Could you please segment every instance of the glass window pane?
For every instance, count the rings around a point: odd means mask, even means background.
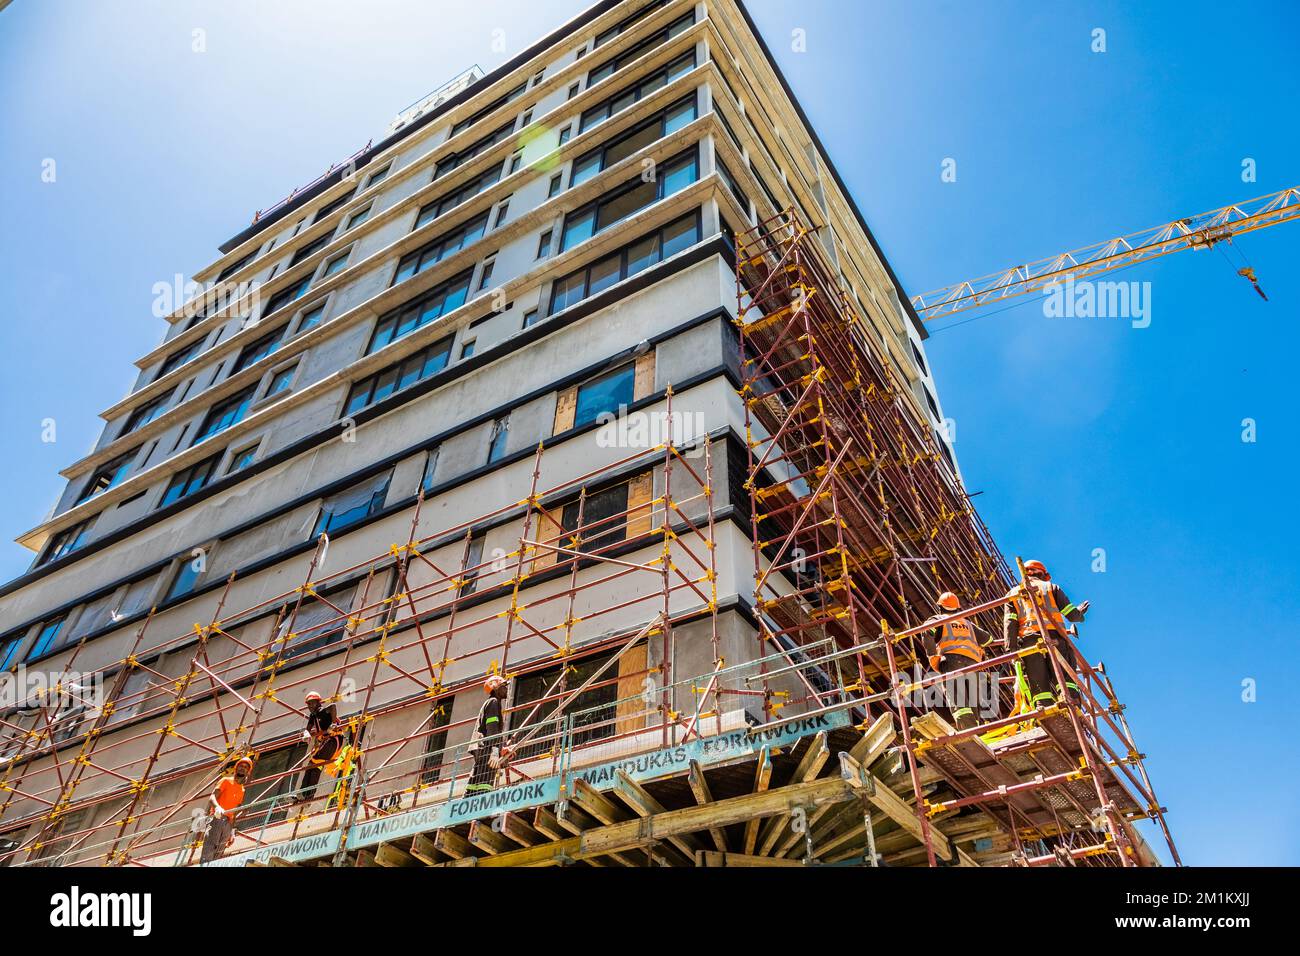
[[[662,196],[670,196],[696,181],[697,177],[697,165],[694,155],[686,160],[675,164],[661,173]]]
[[[581,272],[559,281],[554,285],[551,313],[556,313],[580,301],[585,295],[585,272]]]
[[[448,345],[435,351],[426,358],[423,366],[422,377],[426,378],[438,372],[446,366],[450,352],[450,343]]]
[[[654,202],[657,196],[657,182],[644,182],[614,198],[602,203],[599,207],[596,231],[600,231],[632,214]]]
[[[571,188],[595,176],[602,169],[600,153],[598,153],[576,163],[575,163],[570,183]]]
[[[691,102],[682,105],[670,111],[665,120],[665,136],[683,127],[696,118],[696,107],[693,97]]]
[[[618,282],[621,277],[621,255],[615,254],[591,266],[590,277],[589,294],[594,295]]]
[[[682,250],[694,245],[698,240],[698,233],[694,215],[667,226],[663,232],[663,257],[667,258]]]
[[[588,239],[593,235],[595,224],[595,209],[590,209],[566,221],[561,247],[562,251],[568,249],[579,243]]]
[[[656,122],[612,145],[605,151],[605,168],[612,166],[659,139],[659,124]]]
[[[628,276],[634,275],[659,261],[660,257],[660,236],[656,234],[642,240],[630,247],[628,254]]]
[[[583,385],[578,389],[574,423],[575,428],[596,421],[603,412],[617,412],[620,406],[629,405],[633,400],[634,376],[634,365],[630,364],[601,378]]]
[[[398,374],[398,369],[390,369],[379,376],[374,391],[372,402],[378,402],[393,392],[396,385]]]

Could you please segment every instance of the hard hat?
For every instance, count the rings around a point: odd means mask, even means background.
[[[1032,559],[1024,562],[1024,568],[1027,575],[1036,574],[1046,580],[1051,580],[1051,576],[1042,562],[1035,559]]]
[[[938,602],[941,607],[951,610],[957,610],[960,606],[960,601],[956,595],[950,591],[946,591],[939,597]]]
[[[321,694],[313,690],[308,692],[305,696],[305,702],[318,701],[322,700]]]
[[[241,765],[246,765],[250,772],[254,766],[254,761],[249,757],[245,756],[237,760],[234,766],[235,771],[237,771]]]
[[[506,684],[506,679],[500,675],[494,674],[487,677],[484,684],[484,691],[490,694],[497,688]]]

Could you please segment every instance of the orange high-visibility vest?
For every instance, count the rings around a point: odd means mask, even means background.
[[[957,654],[978,662],[984,658],[983,650],[975,636],[969,622],[962,618],[958,618],[941,625],[937,650],[940,655]]]
[[[1036,611],[1029,594],[1019,590],[1016,599],[1016,608],[1020,635],[1039,634],[1039,618],[1044,619],[1048,626],[1057,628],[1059,632],[1064,632],[1068,629],[1065,619],[1055,602],[1052,584],[1040,579],[1030,578],[1027,583],[1029,587],[1034,588],[1039,598],[1039,607]]]

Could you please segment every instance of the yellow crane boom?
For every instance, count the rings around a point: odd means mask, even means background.
[[[1208,248],[1242,234],[1300,218],[1300,187],[1293,187],[1251,200],[1237,203],[1025,264],[976,279],[968,280],[913,297],[911,301],[919,317],[927,321],[1035,291],[1070,276],[1078,280],[1188,248]],[[1251,281],[1262,297],[1252,269],[1246,267],[1238,272]]]

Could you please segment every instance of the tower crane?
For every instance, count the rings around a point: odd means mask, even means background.
[[[1241,202],[1017,266],[912,297],[912,306],[925,322],[1038,290],[1071,277],[1076,281],[1185,249],[1208,249],[1243,234],[1300,218],[1300,187],[1295,187]],[[1263,299],[1267,300],[1248,261],[1237,272],[1248,280]]]

